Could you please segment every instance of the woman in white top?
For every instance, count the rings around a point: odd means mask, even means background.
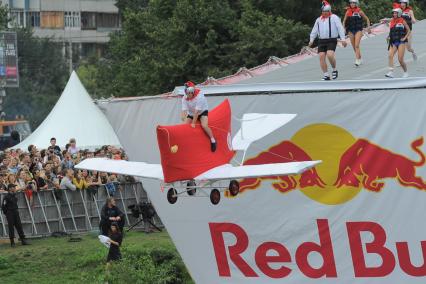
[[[205,96],[201,93],[200,89],[196,89],[194,82],[188,81],[185,85],[185,94],[182,100],[182,111],[181,118],[185,123],[190,124],[195,129],[196,122],[199,120],[203,129],[210,139],[211,147],[211,151],[214,152],[216,151],[217,144],[212,132],[208,125],[208,105]]]

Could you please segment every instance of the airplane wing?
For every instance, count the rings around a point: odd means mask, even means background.
[[[237,166],[233,166],[229,164],[217,167],[206,172],[196,177],[195,180],[201,181],[202,180],[209,180],[213,181],[218,180],[239,179],[252,177],[253,178],[269,176],[275,176],[296,175],[300,174],[309,169],[321,163],[323,161],[305,161],[301,162],[277,163],[273,164],[251,165]]]
[[[251,143],[257,141],[281,127],[288,123],[296,117],[296,114],[268,114],[252,113],[248,113],[243,115],[241,127],[240,129],[234,137],[232,143],[233,150],[247,150]]]
[[[159,180],[164,180],[162,168],[160,164],[150,164],[142,162],[132,162],[120,160],[114,160],[103,158],[93,158],[89,159],[85,159],[74,167],[80,169],[93,170],[101,172],[115,173],[117,174],[126,175]]]

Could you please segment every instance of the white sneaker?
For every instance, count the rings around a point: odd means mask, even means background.
[[[416,53],[414,52],[412,52],[413,60],[416,61],[417,61],[418,58]]]
[[[389,71],[386,75],[385,73],[385,77],[390,78],[394,78],[394,76],[393,71]]]
[[[362,64],[362,60],[360,59],[356,59],[355,62],[355,66],[358,67]]]
[[[408,72],[404,72],[402,76],[402,78],[408,78],[409,76]]]

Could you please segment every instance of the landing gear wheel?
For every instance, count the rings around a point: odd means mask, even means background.
[[[170,188],[167,193],[167,199],[170,204],[174,204],[177,202],[178,196],[177,198],[177,193],[176,189],[172,188]]]
[[[210,200],[213,205],[217,205],[220,201],[221,195],[220,196],[220,191],[217,189],[213,189],[210,194]]]
[[[195,195],[196,191],[195,185],[196,187],[196,182],[192,180],[193,181],[188,181],[187,184],[187,192],[189,196],[191,196]]]
[[[231,180],[229,186],[229,191],[231,195],[232,196],[236,196],[238,195],[240,186],[238,181],[236,180]]]

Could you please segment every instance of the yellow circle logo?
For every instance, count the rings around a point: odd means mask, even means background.
[[[174,154],[178,152],[178,145],[175,145],[170,148],[171,153],[173,153]]]
[[[330,124],[314,124],[303,128],[296,133],[291,139],[292,142],[300,147],[314,160],[322,160],[323,162],[315,167],[315,168],[325,185],[321,187],[316,185],[300,189],[301,192],[309,198],[322,204],[329,205],[334,205],[346,203],[355,197],[361,190],[361,186],[355,187],[344,186],[337,188],[334,184],[338,178],[340,158],[345,151],[355,143],[356,138],[344,129]]]

